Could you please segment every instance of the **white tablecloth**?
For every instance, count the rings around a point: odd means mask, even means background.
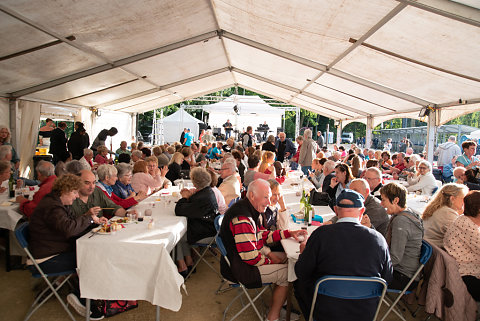
[[[18,203],[13,203],[10,205],[6,206],[0,205],[0,228],[4,228],[9,230],[14,231],[16,226],[18,222],[23,216],[20,212]]]
[[[136,206],[137,210],[144,215],[146,209],[151,209],[155,224],[153,229],[148,229],[149,217],[145,218],[143,222],[126,224],[125,228],[112,235],[95,235],[89,239],[90,233],[77,240],[77,264],[79,273],[81,296],[85,298],[99,299],[145,300],[155,305],[175,311],[180,309],[182,302],[180,288],[184,282],[169,254],[179,240],[186,232],[187,222],[185,217],[175,217],[174,212],[175,201],[179,198],[172,196],[162,196],[160,192],[151,196]]]
[[[301,175],[297,172],[294,172],[282,185],[282,189],[286,205],[288,209],[287,214],[287,228],[290,230],[298,230],[305,226],[305,224],[298,224],[294,222],[290,214],[300,211],[300,203],[299,201],[301,197],[302,181],[298,176]],[[299,256],[299,244],[294,238],[290,238],[281,241],[283,247],[288,259],[288,281],[292,282],[296,280],[294,269],[295,264]],[[324,222],[330,220],[335,214],[329,206],[313,206],[315,215],[319,215],[322,216]],[[310,181],[303,179],[303,185],[305,189],[311,190],[313,186]],[[309,235],[319,226],[308,226],[307,231]]]

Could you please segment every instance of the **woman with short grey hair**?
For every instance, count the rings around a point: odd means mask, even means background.
[[[421,191],[421,194],[426,195],[432,195],[438,188],[434,175],[432,174],[431,165],[428,161],[421,161],[418,166],[418,176],[415,177],[415,173],[409,173],[407,179],[408,184],[409,184],[407,188],[408,192],[414,192]]]
[[[140,192],[136,195],[132,195],[125,199],[118,197],[113,191],[113,187],[117,181],[117,170],[114,165],[103,164],[98,167],[97,173],[99,180],[96,185],[99,188],[103,191],[105,195],[111,199],[114,203],[121,206],[126,209],[137,204],[140,201],[146,198],[146,193]]]
[[[218,213],[218,205],[216,199],[215,194],[210,186],[211,177],[207,170],[201,167],[196,167],[191,170],[190,175],[193,183],[196,188],[191,190],[185,189],[180,191],[182,198],[177,202],[174,213],[178,216],[183,216],[187,217],[187,238],[182,238],[177,246],[177,258],[178,270],[181,275],[185,277],[190,273],[193,262],[190,252],[189,244],[202,243],[209,243],[212,237],[216,236],[216,230],[214,226],[214,220]]]
[[[211,176],[208,172],[204,170],[199,170],[202,168],[196,167],[198,168],[193,168],[190,172],[190,180],[191,178],[193,184],[197,190],[200,190],[210,185],[211,180]]]

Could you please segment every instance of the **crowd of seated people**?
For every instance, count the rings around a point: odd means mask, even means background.
[[[265,143],[256,144],[253,136],[251,147],[230,138],[225,142],[211,140],[193,141],[188,147],[179,143],[165,144],[151,148],[139,143],[128,148],[126,141],[113,153],[104,145],[96,146],[95,152],[86,147],[78,160],[59,161],[56,168],[49,162],[40,162],[35,169],[40,185],[32,200],[19,196],[20,209],[32,223],[47,225],[40,230],[49,232],[52,223],[35,221],[36,213],[48,210],[47,201],[60,205],[66,224],[77,224],[62,241],[65,247],[61,249],[47,249],[45,253],[36,251],[35,257],[48,263],[52,256],[66,255],[71,265],[71,242],[91,227],[91,221],[99,223],[112,216],[125,216],[126,210],[140,202],[153,192],[174,185],[177,180],[189,176],[195,188],[180,190],[181,197],[175,208],[176,215],[187,217],[187,234],[176,247],[178,270],[185,277],[193,264],[189,247],[199,241],[206,241],[215,234],[213,220],[217,214],[225,214],[246,193],[254,203],[261,202],[256,195],[248,194],[248,186],[256,181],[268,181],[269,189],[259,183],[258,190],[268,190],[268,203],[258,222],[261,227],[272,232],[287,229],[286,206],[283,200],[282,189],[287,167],[294,169],[300,166],[318,192],[325,192],[330,196],[332,209],[337,209],[336,201],[344,191],[353,190],[362,197],[363,210],[358,223],[380,233],[387,245],[393,268],[393,275],[389,287],[400,289],[404,287],[418,267],[422,238],[445,249],[459,262],[460,271],[470,292],[475,297],[479,278],[477,266],[478,257],[459,254],[470,248],[466,241],[459,246],[459,231],[468,230],[472,237],[479,237],[473,232],[475,223],[478,229],[476,203],[472,201],[472,210],[468,211],[463,202],[479,196],[468,191],[480,188],[477,177],[480,161],[475,157],[476,143],[469,141],[462,143],[463,155],[456,155],[451,159],[453,183],[440,187],[433,173],[432,164],[423,159],[423,155],[398,153],[386,150],[361,149],[353,145],[347,150],[343,145],[331,150],[324,146],[319,148],[307,129],[304,134],[296,138],[297,146],[282,132],[277,137],[270,135]],[[5,133],[0,129],[0,165],[1,192],[5,192],[5,183],[17,166],[14,150],[3,137]],[[410,191],[433,197],[422,214],[407,207],[407,196]],[[386,181],[385,176],[404,181],[405,186]],[[219,161],[221,167],[213,168],[211,161]],[[38,214],[37,219],[46,220],[46,216]],[[289,233],[275,236],[277,241]],[[85,218],[90,218],[89,224],[84,223]],[[411,286],[412,290],[417,284],[418,279]],[[284,281],[278,281],[278,285],[284,286]],[[274,253],[272,261],[278,260]]]

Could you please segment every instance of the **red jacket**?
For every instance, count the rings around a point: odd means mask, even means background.
[[[54,182],[57,177],[55,175],[51,175],[53,176],[50,176],[44,181],[40,184],[39,185],[39,189],[34,195],[32,201],[25,201],[20,204],[20,211],[28,217],[30,217],[34,211],[38,204],[44,196],[51,192],[52,188]]]
[[[110,196],[108,193],[103,186],[102,187],[100,183],[97,183],[97,187],[101,189],[107,197],[108,197],[116,204],[123,207],[125,209],[127,209],[135,205],[139,203],[132,197],[125,199],[123,199],[119,197],[112,192]]]

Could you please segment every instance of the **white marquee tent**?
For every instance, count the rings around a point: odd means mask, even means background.
[[[339,123],[338,130],[346,123],[356,121],[367,123],[367,142],[374,124],[395,117],[418,117],[419,110],[429,109],[428,151],[433,151],[435,127],[451,119],[480,109],[480,7],[477,2],[465,0],[362,0],[276,1],[274,5],[268,0],[169,0],[159,1],[137,0],[101,1],[1,0],[0,9],[0,97],[0,119],[8,122],[13,132],[13,143],[18,148],[29,145],[25,133],[35,136],[36,120],[42,104],[88,109],[78,114],[77,119],[91,118],[93,129],[96,121],[88,112],[92,109],[103,109],[129,113],[132,125],[135,114],[186,100],[232,86],[239,86],[335,119]]]
[[[189,114],[183,109],[179,109],[179,110],[163,119],[163,129],[164,141],[170,143],[174,142],[179,141],[182,132],[185,128],[189,128],[192,134],[197,138],[199,134],[199,128],[198,124],[203,122],[197,119]]]
[[[232,124],[234,129],[238,129],[240,132],[244,132],[247,126],[251,126],[255,129],[259,124],[263,124],[265,120],[275,135],[276,133],[276,128],[282,126],[282,116],[285,111],[271,106],[258,96],[249,96],[233,95],[220,102],[204,106],[203,110],[209,112],[209,120],[208,122],[211,127],[219,127],[221,128],[228,118]],[[238,110],[238,115],[234,110],[234,106],[237,106]]]

